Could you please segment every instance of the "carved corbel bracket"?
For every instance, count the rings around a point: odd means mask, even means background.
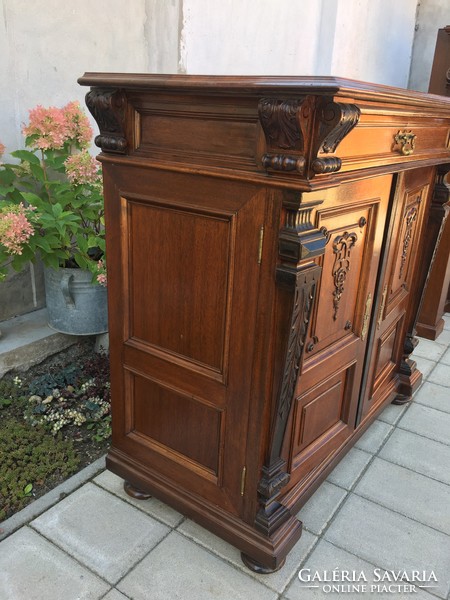
[[[122,90],[107,88],[93,88],[86,94],[86,105],[96,121],[101,133],[95,137],[95,144],[105,152],[114,153],[125,154],[128,145],[123,125],[127,103],[125,95]]]
[[[339,144],[357,124],[359,120],[361,112],[357,105],[348,103],[340,103],[323,99],[319,110],[318,147],[318,152],[330,153],[334,153]]]
[[[342,164],[341,158],[334,156],[320,156],[318,155],[334,153],[338,145],[357,124],[360,117],[360,109],[356,104],[334,102],[330,97],[305,96],[294,99],[262,98],[258,106],[260,122],[264,132],[268,151],[262,156],[262,164],[265,169],[287,172],[295,171],[302,175],[309,173],[311,176],[339,171]]]
[[[260,122],[265,135],[268,152],[263,155],[262,164],[264,168],[279,171],[294,171],[304,175],[305,160],[304,153],[304,139],[299,120],[300,110],[304,97],[294,99],[262,98],[259,102],[258,109]]]

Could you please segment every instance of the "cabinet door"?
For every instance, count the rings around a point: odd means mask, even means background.
[[[420,258],[420,247],[419,240],[430,192],[434,172],[432,168],[410,171],[400,174],[397,182],[391,218],[390,231],[385,247],[386,264],[379,288],[380,299],[378,304],[369,364],[367,383],[362,395],[362,418],[372,411],[396,389],[399,369],[403,355],[405,338],[411,316],[408,311],[412,294],[419,294],[423,291],[415,289],[414,274],[417,262]]]
[[[383,176],[308,195],[308,200],[324,200],[317,210],[315,227],[326,229],[327,241],[325,253],[320,259],[322,273],[306,342],[303,369],[297,384],[290,443],[291,482],[298,482],[335,451],[352,433],[355,427],[357,406],[367,344],[391,186],[391,176]]]
[[[259,276],[258,252],[261,227],[264,219],[265,193],[252,186],[179,174],[161,174],[108,166],[106,170],[106,186],[112,169],[117,187],[107,193],[108,263],[116,266],[110,277],[110,302],[113,420],[113,453],[123,453],[136,461],[143,481],[153,473],[165,474],[186,493],[195,493],[235,514],[239,513],[242,500],[240,492],[245,450]]]

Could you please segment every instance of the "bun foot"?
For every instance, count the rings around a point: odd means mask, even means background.
[[[402,394],[398,394],[391,403],[394,405],[403,405],[408,403],[411,402],[411,396],[404,395]]]
[[[284,558],[278,566],[274,568],[270,568],[263,565],[257,561],[245,554],[241,552],[241,558],[244,564],[252,571],[259,574],[268,574],[273,573],[277,571],[283,567],[286,559]]]
[[[135,487],[130,483],[126,480],[124,483],[124,491],[131,497],[138,500],[145,500],[151,498],[151,495]]]

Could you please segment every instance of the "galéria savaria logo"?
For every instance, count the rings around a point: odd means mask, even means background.
[[[375,567],[370,574],[363,571],[338,569],[320,571],[306,568],[300,570],[298,576],[303,588],[318,589],[327,594],[364,593],[393,593],[414,593],[421,589],[428,589],[437,587],[438,581],[434,571],[416,570],[386,570]]]

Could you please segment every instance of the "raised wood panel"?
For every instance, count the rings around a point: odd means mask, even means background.
[[[189,468],[189,460],[217,477],[219,476],[220,454],[223,447],[223,412],[203,399],[187,395],[180,390],[175,390],[149,378],[129,372],[128,376],[134,381],[126,387],[134,393],[127,401],[132,407],[132,417],[128,431],[144,436],[143,443],[148,443],[152,448]]]
[[[133,200],[127,202],[128,220],[129,262],[134,266],[129,270],[130,308],[130,336],[161,350],[207,366],[223,374],[226,364],[226,350],[229,333],[229,295],[232,284],[233,246],[233,219],[158,206]]]

